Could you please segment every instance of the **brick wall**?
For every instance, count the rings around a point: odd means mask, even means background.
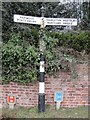
[[[86,105],[88,105],[88,64],[77,64],[76,67],[78,75],[76,79],[75,80],[71,80],[71,78],[70,73],[66,72],[59,72],[57,78],[54,78],[52,75],[51,77],[47,76],[45,80],[45,103],[47,104],[54,105],[54,95],[55,91],[63,91],[64,93],[64,98],[62,103],[61,104],[62,107],[67,107],[71,108],[72,107],[76,107]],[[6,85],[0,85],[0,90],[2,93],[2,95],[0,91],[0,93],[0,107],[8,107],[7,101],[7,97],[9,94],[13,94],[16,98],[16,107],[21,106],[31,107],[39,105],[38,104],[38,96],[39,82],[37,81],[38,82],[28,84],[27,86],[25,85],[19,84],[12,82],[10,84]]]

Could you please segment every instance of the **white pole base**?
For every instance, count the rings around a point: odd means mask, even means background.
[[[60,103],[62,102],[56,102],[56,110],[60,109]]]
[[[13,103],[9,103],[9,107],[10,109],[14,109],[14,104]]]

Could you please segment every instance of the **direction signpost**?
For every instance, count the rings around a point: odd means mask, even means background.
[[[77,19],[73,18],[48,18],[44,17],[44,8],[42,5],[42,15],[41,17],[27,16],[23,15],[19,15],[15,14],[14,17],[14,22],[20,23],[35,24],[42,26],[39,28],[41,28],[41,32],[43,35],[44,28],[45,26],[50,25],[66,26],[76,26],[77,24]],[[44,81],[45,77],[44,76],[45,70],[44,66],[45,60],[44,52],[42,48],[44,46],[40,46],[41,50],[39,51],[41,52],[40,57],[40,73],[39,88],[38,106],[39,112],[44,112],[45,110],[45,92],[44,94],[45,88]],[[41,38],[42,40],[43,43],[43,37]]]
[[[77,24],[77,19],[73,18],[53,18],[39,17],[28,16],[20,15],[16,15],[15,13],[14,18],[14,22],[23,23],[34,24],[41,25],[42,20],[43,18],[44,24],[45,25],[44,28],[46,25],[53,25],[66,26],[76,26]]]

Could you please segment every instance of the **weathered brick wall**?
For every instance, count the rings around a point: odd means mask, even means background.
[[[75,107],[84,105],[88,105],[88,64],[80,64],[76,66],[77,71],[78,75],[76,79],[72,81],[71,78],[70,73],[66,72],[59,72],[59,74],[57,78],[52,77],[46,77],[45,82],[45,103],[48,104],[54,105],[54,95],[55,91],[63,91],[64,93],[64,99],[62,103],[61,104],[62,107]],[[2,91],[2,95],[0,97],[0,106],[2,103],[3,107],[8,107],[7,100],[7,96],[10,94],[14,94],[12,95],[16,96],[16,107],[20,106],[24,106],[28,107],[37,106],[38,104],[38,96],[39,82],[37,81],[38,82],[28,84],[27,86],[25,85],[15,83],[11,82],[10,84],[6,85],[0,85],[0,91]],[[2,107],[1,105],[0,107]]]

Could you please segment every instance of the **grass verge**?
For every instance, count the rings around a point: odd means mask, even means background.
[[[3,108],[2,111],[2,117],[5,118],[88,118],[88,107],[86,106],[75,108],[60,108],[59,110],[55,110],[53,106],[46,106],[46,108],[45,112],[41,113],[38,112],[38,108],[36,107],[32,108],[28,108],[22,107],[16,108],[12,110],[11,109],[7,109]]]

